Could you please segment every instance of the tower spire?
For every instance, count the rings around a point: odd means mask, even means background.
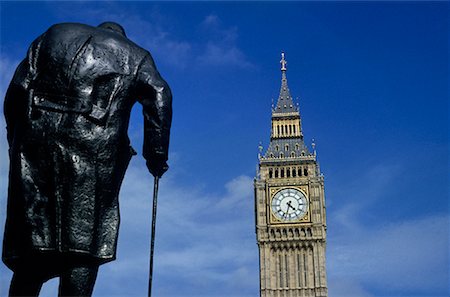
[[[287,62],[285,58],[285,54],[283,51],[281,54],[281,62],[280,60],[282,76],[280,92],[276,108],[274,112],[277,113],[288,113],[297,111],[297,110],[293,103],[292,96],[291,96],[287,82],[287,78],[286,74],[287,70]]]

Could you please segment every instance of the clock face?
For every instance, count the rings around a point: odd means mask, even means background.
[[[303,218],[307,214],[308,208],[308,201],[304,193],[297,189],[293,188],[287,188],[279,191],[273,196],[271,204],[271,208],[272,212],[276,218],[284,222],[288,222],[297,221]]]

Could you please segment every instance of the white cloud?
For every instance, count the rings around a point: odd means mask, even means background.
[[[448,266],[449,262],[448,248],[449,220],[448,216],[433,216],[423,218],[365,228],[356,234],[343,232],[336,238],[328,242],[328,264],[330,279],[348,279],[363,284],[381,288],[394,293],[415,291],[419,295],[427,292],[442,292],[446,290],[447,283],[449,276]],[[424,275],[434,275],[434,277],[424,277]]]
[[[199,288],[204,288],[210,297],[213,287],[222,287],[215,297],[239,287],[243,295],[258,289],[258,256],[254,233],[252,186],[252,178],[245,176],[240,176],[227,183],[223,194],[209,193],[202,187],[192,186],[185,188],[178,185],[177,181],[170,172],[161,181],[158,208],[155,259],[155,289],[161,295],[173,296],[178,288],[172,284],[177,283],[186,290],[180,296],[196,295],[200,293]],[[135,159],[127,173],[121,194],[121,228],[118,259],[115,263],[105,265],[99,277],[99,286],[107,292],[111,292],[106,286],[105,280],[115,279],[118,283],[127,282],[129,276],[141,275],[141,286],[146,284],[145,277],[148,273],[148,259],[152,190],[152,180],[140,157]],[[117,287],[115,292],[120,295],[121,288]]]

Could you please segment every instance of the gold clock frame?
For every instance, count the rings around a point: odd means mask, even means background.
[[[311,203],[309,195],[308,185],[298,185],[294,186],[292,185],[290,186],[282,186],[268,187],[267,204],[266,202],[267,208],[267,212],[269,215],[269,223],[273,225],[300,225],[311,222]],[[298,190],[304,194],[307,200],[308,204],[308,209],[305,215],[299,220],[292,222],[286,222],[276,218],[272,211],[271,207],[272,200],[276,193],[284,189],[293,189],[291,188]]]

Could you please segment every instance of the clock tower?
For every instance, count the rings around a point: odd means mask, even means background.
[[[286,77],[287,63],[282,52],[281,67],[282,76],[280,93],[276,106],[272,106],[271,130],[270,143],[266,151],[260,145],[259,165],[254,184],[255,196],[256,234],[259,251],[260,271],[260,296],[267,297],[327,296],[327,287],[325,263],[326,231],[326,214],[324,192],[324,178],[320,171],[316,156],[315,147],[313,142],[311,152],[304,142],[301,119],[298,105],[294,105],[288,86]]]

